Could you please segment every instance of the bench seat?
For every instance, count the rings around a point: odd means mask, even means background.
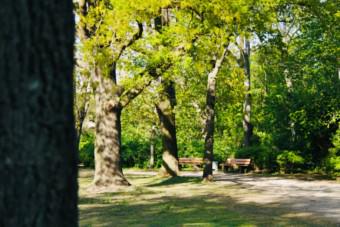
[[[227,169],[229,168],[242,167],[239,169],[245,169],[251,165],[251,159],[240,159],[228,158],[225,162],[225,163],[220,164],[220,165],[223,171],[226,167]],[[243,167],[245,168],[242,168]]]

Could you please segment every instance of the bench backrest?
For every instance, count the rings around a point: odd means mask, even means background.
[[[251,159],[238,159],[228,158],[226,162],[226,164],[231,166],[234,165],[245,166],[249,166],[251,162]]]
[[[201,158],[179,158],[179,163],[196,163],[200,164],[203,163],[203,159]]]

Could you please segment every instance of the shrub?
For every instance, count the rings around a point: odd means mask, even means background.
[[[124,139],[122,142],[122,156],[123,166],[126,167],[136,167],[143,168],[147,166],[149,159],[150,155],[149,154],[149,144],[144,141],[136,139]]]
[[[94,142],[95,138],[94,133],[88,132],[84,132],[81,137],[79,147],[79,162],[83,164],[84,164],[85,167],[89,167],[93,168],[94,166]]]
[[[135,136],[124,136],[122,140],[122,157],[123,167],[132,167],[145,168],[149,167],[150,153],[150,140],[146,140],[142,138]],[[153,167],[159,167],[161,164],[161,142],[159,138],[156,138],[154,142],[155,148],[154,161],[155,159],[155,166]]]
[[[276,160],[279,166],[280,172],[291,173],[298,170],[298,169],[304,162],[305,161],[304,158],[297,154],[299,152],[295,151],[284,150],[282,153],[277,156]]]
[[[332,140],[333,147],[329,149],[329,154],[326,160],[326,172],[331,175],[338,176],[340,176],[340,128],[338,128]]]
[[[235,156],[237,158],[251,158],[253,163],[255,166],[255,168],[261,169],[265,169],[270,171],[274,171],[277,167],[275,153],[276,155],[275,149],[273,149],[269,147],[261,145],[256,145],[258,146],[254,146],[243,148],[241,148],[236,151]]]

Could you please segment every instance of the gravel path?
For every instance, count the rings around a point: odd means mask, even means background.
[[[277,204],[278,206],[287,208],[292,210],[292,212],[297,211],[302,215],[305,214],[312,214],[334,220],[340,227],[340,183],[326,180],[308,180],[288,179],[280,177],[265,177],[242,174],[230,174],[218,173],[213,176],[217,184],[226,185],[236,185],[240,188],[239,193],[235,193],[234,197],[240,202],[248,203],[252,202],[260,204]],[[194,177],[201,177],[201,172],[182,172],[181,176]],[[129,172],[129,174],[138,174],[155,175],[158,173],[152,172]]]
[[[280,177],[263,177],[240,174],[226,174],[220,173],[215,175],[216,181],[222,184],[234,184],[238,185],[244,189],[257,194],[254,197],[254,193],[242,193],[239,197],[239,201],[244,202],[253,202],[263,204],[275,203],[280,205],[300,212],[311,213],[335,220],[340,227],[340,184],[333,181],[321,180],[308,180],[287,179]]]

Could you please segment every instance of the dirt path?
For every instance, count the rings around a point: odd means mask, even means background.
[[[248,194],[242,196],[241,201],[246,202],[253,202],[262,204],[273,203],[277,203],[282,206],[307,213],[314,213],[335,220],[340,226],[340,184],[330,181],[316,180],[310,181],[291,179],[286,179],[279,177],[260,177],[246,176],[238,174],[218,174],[215,179],[222,184],[237,184],[244,187],[247,190],[257,191],[256,196],[244,196]]]
[[[250,175],[238,174],[229,174],[219,173],[215,175],[216,182],[213,184],[222,185],[220,187],[237,186],[237,193],[232,193],[232,198],[241,203],[249,203],[253,202],[259,204],[277,204],[277,206],[290,209],[295,216],[298,211],[298,215],[303,216],[315,215],[333,220],[340,226],[340,184],[332,181],[322,180],[307,180],[287,179],[280,177],[262,177]],[[201,172],[183,172],[181,176],[194,177],[201,177]],[[129,171],[129,174],[147,174],[154,175],[157,173],[151,172],[133,172]]]

